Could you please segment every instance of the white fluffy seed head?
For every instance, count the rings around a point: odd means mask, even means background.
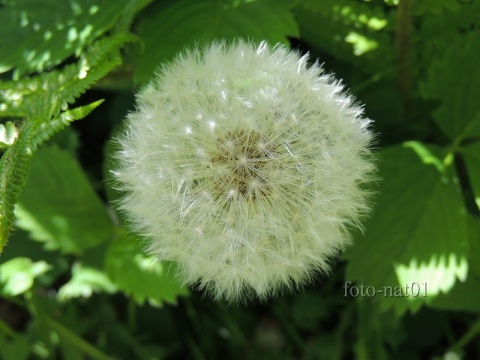
[[[318,64],[307,66],[307,58],[278,45],[271,49],[265,42],[258,45],[240,41],[233,44],[217,43],[180,54],[169,66],[163,69],[137,98],[137,110],[127,117],[125,133],[118,138],[117,167],[114,172],[120,189],[127,192],[120,206],[134,225],[148,240],[148,249],[162,260],[173,260],[178,264],[179,274],[183,283],[205,289],[214,297],[235,301],[257,296],[265,298],[286,287],[297,287],[310,280],[315,273],[329,271],[329,261],[349,243],[348,227],[359,226],[359,218],[368,211],[366,184],[371,181],[374,169],[369,148],[372,136],[368,129],[370,121],[362,116],[362,109],[354,103],[337,80],[325,74]]]

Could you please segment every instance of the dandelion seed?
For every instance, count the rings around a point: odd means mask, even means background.
[[[281,46],[269,47],[265,42],[258,45],[239,41],[230,45],[219,43],[185,52],[164,68],[137,98],[138,109],[127,117],[126,133],[118,138],[117,167],[114,172],[120,188],[129,194],[121,201],[121,209],[128,215],[135,227],[149,239],[148,250],[162,260],[172,260],[178,263],[179,275],[184,283],[204,289],[214,297],[235,301],[253,297],[266,298],[285,288],[295,288],[311,280],[315,274],[328,272],[331,260],[350,243],[348,229],[359,224],[359,220],[368,210],[364,185],[371,180],[374,169],[369,148],[372,137],[362,111],[344,91],[340,84],[317,64],[308,67],[306,58]]]

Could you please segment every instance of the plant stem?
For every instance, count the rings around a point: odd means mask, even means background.
[[[455,351],[457,351],[464,347],[466,345],[477,336],[480,335],[480,317],[456,344],[453,345],[451,349]]]
[[[16,335],[15,331],[10,328],[7,324],[0,319],[0,332],[2,332],[8,336],[13,338],[13,337],[17,336]]]
[[[52,329],[57,332],[60,337],[63,338],[76,346],[77,348],[81,349],[84,353],[89,355],[92,359],[99,360],[110,360],[113,358],[108,356],[87,342],[67,328],[50,317],[38,307],[36,307],[37,314],[39,318],[43,321]]]

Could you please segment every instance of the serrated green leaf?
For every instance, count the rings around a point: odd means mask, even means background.
[[[31,171],[27,183],[17,206],[16,213],[18,220],[17,226],[30,232],[32,238],[44,243],[46,249],[52,250],[57,249],[66,253],[75,253],[95,246],[109,239],[113,233],[113,226],[109,218],[105,205],[101,202],[78,163],[71,153],[54,146],[49,147],[44,146],[37,151],[31,165]]]
[[[159,306],[164,302],[174,303],[177,297],[188,293],[187,289],[179,285],[174,278],[175,272],[173,265],[157,261],[153,256],[147,255],[141,251],[142,243],[139,238],[128,233],[124,233],[115,241],[111,245],[107,253],[105,264],[107,274],[116,286],[132,297],[137,303],[142,304],[147,300],[153,305]]]
[[[480,135],[480,103],[477,98],[480,91],[480,74],[478,68],[480,49],[480,33],[476,31],[464,36],[457,36],[444,47],[444,53],[429,66],[428,81],[421,84],[420,88],[423,97],[427,99],[440,100],[441,104],[433,114],[435,121],[442,131],[451,139],[455,139],[457,143],[466,138]]]
[[[114,26],[122,14],[122,10],[128,5],[129,0],[110,1],[106,0],[84,0],[80,1],[68,0],[19,0],[15,1],[7,1],[4,7],[0,8],[0,40],[0,52],[2,56],[0,63],[0,72],[4,72],[14,68],[16,77],[33,72],[38,72],[58,64],[69,56],[77,53],[96,38]]]
[[[56,133],[61,130],[70,125],[71,122],[82,119],[87,116],[97,107],[104,101],[102,99],[87,105],[78,107],[74,109],[62,112],[59,116],[47,122],[41,122],[34,132],[33,141],[36,147],[47,140]]]
[[[440,293],[446,293],[451,290],[457,280],[465,281],[467,274],[468,234],[465,210],[456,180],[450,168],[444,168],[437,153],[441,150],[418,143],[410,143],[385,149],[381,154],[380,175],[382,179],[375,212],[365,225],[366,231],[365,236],[358,236],[357,243],[346,255],[350,260],[346,270],[348,280],[382,290],[389,286],[393,291],[374,297],[379,301],[382,309],[393,308],[398,315],[409,309],[415,312],[422,304],[431,300]],[[426,285],[427,293],[415,296],[412,287],[423,290]],[[397,289],[402,290],[396,295],[395,294]]]
[[[52,267],[44,261],[32,262],[31,259],[23,257],[17,257],[6,262],[0,265],[0,293],[7,296],[17,296],[29,290],[33,286],[34,278],[48,271]]]
[[[63,301],[70,299],[80,297],[88,298],[94,293],[104,292],[108,293],[112,293],[116,291],[116,287],[102,270],[92,267],[84,266],[82,263],[78,262],[72,266],[72,278],[58,290],[58,300]]]
[[[120,34],[101,39],[90,46],[82,53],[78,62],[67,66],[60,70],[55,70],[48,72],[44,72],[36,76],[26,78],[16,81],[0,82],[0,116],[29,117],[36,117],[47,121],[54,116],[58,116],[59,112],[68,108],[68,103],[71,103],[96,82],[121,63],[119,52],[120,47],[136,38],[128,34]]]
[[[480,312],[480,277],[477,275],[469,275],[465,282],[457,282],[452,290],[447,294],[441,294],[433,300],[430,306],[438,309],[460,311],[465,311]]]
[[[13,144],[4,153],[0,161],[0,255],[8,239],[12,228],[14,215],[14,207],[17,202],[29,170],[32,152],[30,148],[33,135],[38,124],[38,120],[29,120],[23,127],[19,135]]]
[[[145,50],[137,60],[135,72],[135,80],[139,83],[144,83],[149,80],[160,63],[171,60],[175,54],[187,46],[191,46],[196,43],[220,38],[224,39],[243,38],[257,41],[266,40],[273,44],[278,43],[288,43],[287,36],[298,36],[298,29],[294,19],[287,6],[284,2],[276,3],[269,1],[241,1],[229,0],[222,3],[215,0],[183,0],[179,1],[170,1],[166,7],[162,3],[163,9],[157,11],[140,23],[138,31],[145,44]]]
[[[454,42],[458,40],[457,37],[462,33],[470,32],[471,29],[475,29],[480,20],[480,3],[477,1],[465,1],[461,3],[455,0],[428,0],[428,2],[433,2],[438,3],[437,14],[433,14],[433,11],[426,11],[422,19],[417,38],[421,39],[425,46],[423,52],[428,55],[428,59],[424,65],[429,69],[431,59],[438,58],[439,53],[429,54],[430,50],[440,50],[440,54]],[[441,2],[457,2],[460,6],[450,9],[448,13],[440,14],[446,6]],[[426,1],[416,2],[413,2],[414,12],[416,6],[426,10],[435,9],[435,7],[423,8]]]

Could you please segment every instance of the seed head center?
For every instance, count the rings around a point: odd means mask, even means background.
[[[269,146],[267,141],[259,132],[255,131],[236,130],[228,132],[217,139],[217,144],[215,149],[211,156],[212,169],[220,169],[214,174],[216,190],[220,194],[225,194],[229,197],[242,196],[253,200],[269,194],[271,190],[268,181],[268,164],[275,156],[275,151],[274,146]]]

